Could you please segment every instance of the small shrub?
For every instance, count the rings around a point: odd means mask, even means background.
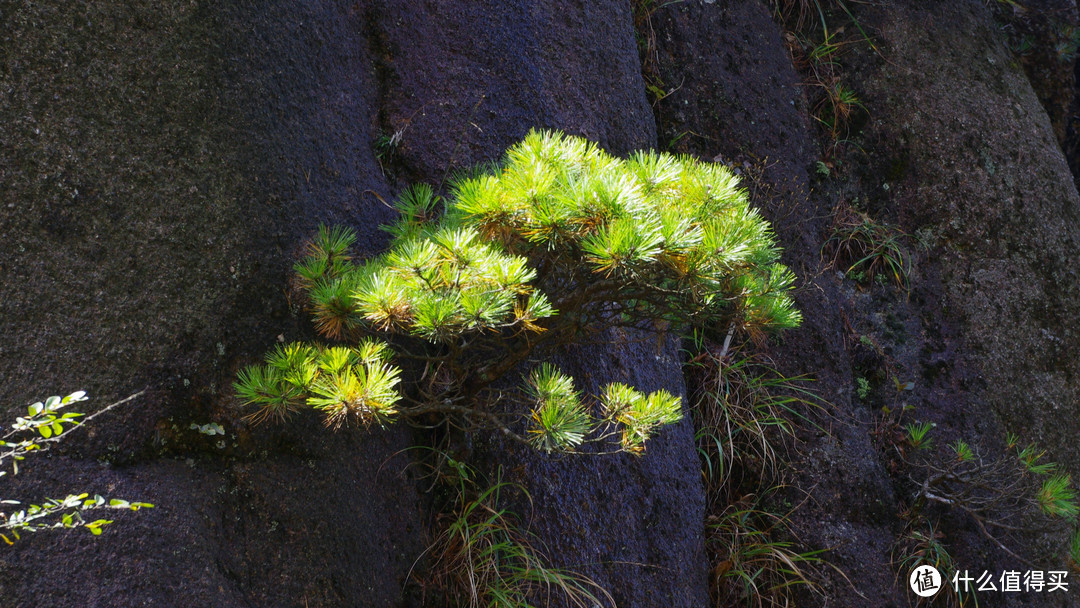
[[[19,472],[18,463],[30,455],[43,453],[71,432],[102,413],[138,397],[141,392],[110,405],[84,420],[82,413],[59,411],[69,405],[86,400],[85,392],[79,391],[62,398],[57,395],[30,405],[26,416],[16,418],[9,431],[0,437],[0,477],[7,475],[5,467],[10,462],[13,476]],[[101,535],[103,527],[112,524],[113,520],[86,518],[89,512],[104,509],[117,509],[138,510],[142,508],[152,508],[153,504],[115,499],[107,499],[99,495],[91,497],[88,493],[68,494],[64,499],[46,499],[39,504],[31,504],[9,513],[0,512],[0,538],[10,546],[24,533],[63,528],[84,527],[94,535]],[[20,501],[0,498],[0,505],[22,505]]]
[[[1060,470],[1055,463],[1037,463],[1042,454],[1033,445],[1017,450],[1017,458],[1007,453],[987,459],[962,440],[952,444],[952,457],[933,450],[928,435],[931,424],[907,424],[907,442],[917,449],[910,452],[897,451],[915,489],[908,515],[914,523],[924,521],[923,508],[931,503],[966,515],[986,539],[1014,558],[1024,560],[1005,543],[1007,534],[1023,531],[1014,524],[1014,518],[1023,516],[1034,517],[1041,513],[1044,517],[1074,520],[1080,513],[1070,475]],[[1010,433],[1008,439],[1009,448],[1017,447],[1018,438]]]

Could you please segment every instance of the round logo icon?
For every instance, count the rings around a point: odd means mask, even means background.
[[[940,573],[935,567],[925,564],[912,569],[909,579],[909,584],[912,590],[917,595],[921,597],[930,597],[936,594],[942,588],[942,578]]]

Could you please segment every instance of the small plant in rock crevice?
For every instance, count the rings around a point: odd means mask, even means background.
[[[104,527],[113,524],[113,520],[89,518],[89,514],[109,509],[116,509],[137,511],[142,508],[153,508],[152,504],[79,493],[69,494],[63,499],[48,498],[37,504],[24,505],[20,501],[0,498],[0,505],[16,509],[8,513],[0,512],[0,539],[9,545],[20,539],[21,534],[57,529],[82,527],[99,536]],[[79,391],[64,397],[55,396],[30,405],[26,416],[17,418],[8,431],[0,436],[0,477],[7,475],[6,466],[10,464],[13,476],[19,472],[18,464],[29,456],[42,454],[75,430],[96,417],[143,394],[140,392],[106,407],[91,416],[83,418],[84,413],[60,411],[69,405],[86,400],[85,392]]]
[[[817,171],[827,177],[841,166],[840,153],[844,145],[855,145],[852,138],[859,123],[868,113],[857,92],[845,78],[840,58],[850,46],[865,43],[877,53],[877,47],[846,4],[840,0],[773,0],[773,5],[777,19],[786,30],[785,37],[795,67],[803,76],[811,109],[810,116],[821,126],[824,136],[823,156]],[[843,26],[830,29],[834,14],[846,20]],[[844,30],[849,29],[858,32],[858,36],[844,37]]]
[[[863,40],[876,50],[871,40],[858,21],[851,12],[844,0],[770,0],[778,20],[795,30],[802,30],[815,20],[820,20],[822,31],[826,40],[831,38],[826,17],[827,13],[834,9],[839,9],[850,21],[859,32]]]
[[[539,541],[523,530],[516,515],[502,506],[504,494],[515,493],[527,495],[522,487],[497,480],[491,484],[481,484],[475,472],[465,464],[440,454],[451,473],[441,479],[452,495],[451,504],[439,518],[436,539],[424,553],[430,562],[427,575],[419,580],[426,594],[449,608],[527,608],[537,605],[551,605],[555,600],[575,608],[606,608],[615,606],[613,598],[593,581],[576,573],[551,567],[548,560],[537,547]]]
[[[807,387],[807,378],[787,378],[771,367],[761,355],[743,355],[738,348],[730,353],[731,361],[720,355],[721,345],[713,348],[703,345],[703,351],[688,362],[688,368],[691,378],[694,423],[699,454],[702,458],[708,494],[714,503],[726,501],[732,492],[744,486],[744,480],[733,476],[747,476],[755,486],[773,476],[783,463],[781,451],[785,441],[792,437],[795,421],[812,424],[807,416],[809,411],[822,409],[825,403]]]
[[[834,142],[838,142],[846,138],[850,127],[859,112],[865,112],[865,108],[855,91],[837,79],[829,82],[816,83],[824,91],[814,108],[812,115],[825,129],[830,139]]]
[[[380,133],[376,139],[373,146],[376,161],[377,161],[383,174],[386,175],[388,166],[396,160],[398,152],[398,148],[405,129],[401,129],[392,134]]]
[[[1080,511],[1070,475],[1060,469],[1056,463],[1039,463],[1040,454],[1034,446],[1018,449],[1015,455],[1007,453],[987,458],[968,443],[958,440],[950,446],[952,455],[933,449],[930,438],[931,424],[907,425],[909,442],[914,449],[906,453],[900,451],[903,468],[913,489],[909,514],[913,521],[921,521],[931,505],[966,515],[984,537],[1013,558],[1023,560],[1007,543],[1007,536],[1021,529],[1014,520],[1019,517],[1032,517],[1040,513],[1049,522],[1058,519],[1075,521]]]
[[[396,202],[402,218],[386,229],[394,236],[387,253],[357,264],[348,251],[356,236],[348,229],[324,227],[296,268],[298,286],[307,293],[315,327],[330,343],[284,343],[268,354],[265,363],[241,370],[235,387],[242,401],[255,407],[251,420],[281,420],[305,406],[322,411],[329,427],[383,425],[399,420],[453,419],[460,428],[494,428],[513,440],[551,452],[577,452],[590,443],[639,454],[651,434],[680,417],[681,399],[664,391],[644,392],[619,383],[609,384],[597,397],[580,394],[571,378],[552,366],[536,366],[537,359],[557,347],[609,327],[643,327],[658,321],[677,329],[691,328],[760,338],[765,332],[797,326],[801,318],[789,297],[794,275],[779,262],[774,237],[727,168],[682,157],[643,151],[619,160],[580,138],[536,130],[508,151],[500,165],[455,179],[445,202],[422,184],[406,190]],[[529,410],[524,430],[494,407],[501,402],[522,404]],[[522,364],[532,368],[520,390],[494,387]]]
[[[817,565],[821,563],[820,552],[798,552],[793,543],[782,539],[789,534],[787,518],[769,511],[763,504],[766,494],[747,495],[727,505],[725,509],[707,520],[707,546],[713,554],[712,584],[713,606],[731,606],[743,604],[751,608],[778,608],[793,605],[792,592],[797,585],[817,590],[811,580]]]
[[[943,588],[933,601],[955,608],[962,608],[973,604],[979,606],[974,589],[954,588],[949,582],[957,572],[957,564],[942,541],[944,537],[932,523],[927,522],[922,525],[911,525],[893,547],[893,563],[897,572],[897,583],[907,588],[906,581],[901,582],[900,578],[905,577],[915,568],[924,564],[934,566],[940,573],[944,582]]]
[[[660,66],[660,57],[656,31],[654,27],[654,16],[657,11],[666,7],[679,4],[686,0],[632,0],[630,4],[632,12],[634,30],[641,67],[641,73],[649,102],[653,109],[658,127],[662,127],[664,121],[662,115],[662,101],[680,89],[684,81],[677,84],[665,82]],[[681,138],[689,133],[683,130],[669,140],[666,149],[671,150]],[[662,128],[657,129],[662,132]]]
[[[693,405],[691,409],[706,488],[706,537],[712,571],[710,590],[714,606],[747,605],[755,608],[793,605],[795,591],[800,587],[816,588],[810,580],[816,577],[821,551],[802,552],[790,536],[787,517],[773,512],[767,505],[786,466],[786,452],[798,423],[816,426],[808,416],[812,411],[824,409],[827,404],[809,388],[807,377],[787,378],[775,369],[762,354],[748,355],[728,342],[722,344],[698,337],[693,346],[696,353],[687,364],[687,380]]]
[[[864,280],[871,280],[880,275],[886,276],[903,289],[908,289],[911,264],[910,256],[901,242],[905,235],[871,219],[868,215],[847,205],[839,205],[835,212],[831,234],[822,247],[822,254],[831,258],[831,263],[848,277],[860,277]]]

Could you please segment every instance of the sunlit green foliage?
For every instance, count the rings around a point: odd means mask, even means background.
[[[644,443],[659,426],[675,423],[681,418],[680,399],[661,389],[648,395],[641,393],[621,383],[616,383],[608,386],[604,393],[602,401],[608,417],[621,424],[622,430],[621,439],[622,447],[631,452],[638,452],[644,449]]]
[[[580,445],[591,428],[590,416],[580,401],[578,393],[574,388],[572,378],[558,371],[551,365],[546,363],[534,370],[528,381],[527,390],[534,404],[533,415],[533,427],[529,431],[534,445],[543,451],[564,450],[574,448]]]
[[[323,410],[333,427],[353,421],[368,425],[437,412],[461,414],[472,424],[494,425],[545,451],[574,451],[584,443],[619,436],[621,449],[638,452],[655,429],[679,419],[680,399],[661,391],[646,395],[625,387],[624,401],[592,400],[574,390],[573,381],[550,365],[536,369],[516,396],[531,406],[531,425],[526,435],[512,429],[488,408],[498,398],[490,386],[511,370],[553,346],[572,342],[583,334],[622,324],[640,328],[645,321],[665,320],[675,327],[742,332],[757,339],[767,331],[798,326],[801,318],[789,295],[795,277],[783,266],[769,225],[752,209],[735,176],[723,166],[647,151],[620,160],[584,139],[534,130],[491,170],[478,170],[449,183],[450,199],[442,201],[428,185],[413,185],[395,202],[401,218],[385,229],[394,236],[387,252],[360,264],[347,255],[355,236],[346,229],[323,227],[296,268],[298,285],[306,290],[315,327],[326,338],[353,343],[374,333],[389,341],[396,356],[423,364],[422,376],[399,393],[400,370],[382,356],[376,362],[360,356],[327,371],[328,347],[290,344],[268,355],[267,364],[242,370],[235,387],[242,400],[257,407],[252,419],[281,419],[305,404]]]
[[[330,346],[315,346],[298,343],[280,345],[266,356],[266,365],[250,366],[240,372],[235,387],[238,395],[247,402],[260,407],[248,417],[256,422],[269,418],[281,421],[304,404],[324,412],[327,425],[336,428],[355,420],[365,426],[373,423],[384,424],[397,412],[395,405],[401,397],[396,388],[401,370],[387,362],[390,352],[385,343],[365,338],[355,347]]]
[[[20,501],[0,498],[0,507],[15,509],[9,512],[0,511],[0,540],[11,546],[22,534],[43,531],[51,529],[84,527],[94,535],[101,535],[103,527],[112,524],[112,520],[87,518],[86,513],[102,509],[138,510],[142,508],[152,508],[153,504],[115,499],[107,499],[99,495],[90,497],[88,493],[68,494],[64,499],[45,499],[39,504],[24,505]],[[69,433],[94,417],[142,394],[138,393],[108,406],[92,416],[85,418],[83,413],[59,411],[69,405],[86,400],[85,391],[79,391],[64,397],[55,396],[28,406],[27,416],[17,418],[6,433],[0,434],[0,477],[7,475],[6,466],[10,463],[13,475],[19,473],[18,463],[30,455],[43,453]]]

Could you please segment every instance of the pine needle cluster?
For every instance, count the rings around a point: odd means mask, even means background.
[[[242,371],[235,386],[242,400],[259,408],[252,419],[282,418],[305,404],[326,411],[328,424],[384,424],[399,416],[454,414],[475,425],[490,425],[546,451],[573,451],[586,442],[618,437],[620,448],[638,453],[657,428],[680,419],[680,399],[662,391],[646,395],[620,384],[610,385],[593,405],[573,388],[573,380],[547,364],[528,374],[519,398],[532,407],[527,433],[518,432],[490,409],[495,393],[489,386],[545,349],[576,340],[584,333],[621,325],[639,327],[646,321],[663,320],[678,328],[696,327],[761,337],[766,331],[795,327],[802,320],[789,295],[795,277],[778,260],[780,251],[769,226],[750,205],[735,176],[722,166],[656,152],[639,152],[625,159],[611,156],[589,141],[555,132],[533,131],[495,166],[452,180],[447,201],[423,184],[408,188],[395,202],[401,218],[385,229],[394,236],[387,252],[358,264],[348,254],[356,235],[345,228],[322,228],[296,269],[298,283],[307,293],[315,327],[325,338],[360,344],[358,348],[291,345],[268,354],[267,364]],[[383,356],[392,352],[424,366],[421,377],[399,392],[400,371]],[[377,358],[359,352],[377,348]],[[370,341],[376,335],[392,344]]]

